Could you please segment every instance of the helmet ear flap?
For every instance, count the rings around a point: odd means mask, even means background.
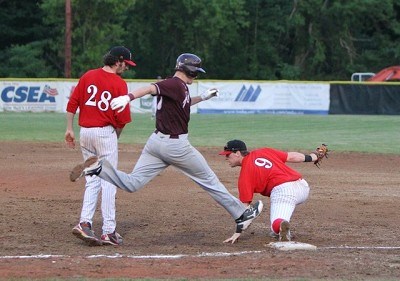
[[[182,71],[188,76],[194,78],[196,78],[198,75],[197,67],[184,65],[182,67]]]

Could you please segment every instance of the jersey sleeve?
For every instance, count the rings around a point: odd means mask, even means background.
[[[246,203],[251,203],[253,199],[254,195],[254,189],[255,183],[253,182],[255,177],[252,176],[252,172],[250,170],[251,166],[247,167],[242,166],[242,167],[238,180],[238,184],[239,198],[241,202]]]
[[[66,111],[71,113],[75,114],[79,106],[79,97],[82,86],[83,83],[81,81],[84,79],[82,78],[81,78],[78,83],[75,87],[72,93],[69,98],[69,100],[67,104]]]
[[[269,150],[277,156],[283,163],[287,162],[288,152],[275,149],[269,148]]]

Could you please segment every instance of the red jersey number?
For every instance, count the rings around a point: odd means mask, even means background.
[[[94,85],[89,85],[87,89],[87,93],[91,95],[90,96],[88,100],[86,101],[85,105],[97,107],[98,109],[102,111],[106,111],[109,109],[110,105],[110,101],[112,98],[111,92],[107,91],[103,91],[100,96],[100,100],[96,105],[96,95],[98,91],[97,87]]]
[[[256,158],[254,162],[256,166],[263,167],[267,169],[268,169],[272,168],[273,164],[268,159],[262,158]]]

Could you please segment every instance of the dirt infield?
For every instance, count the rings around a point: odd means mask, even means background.
[[[103,278],[156,278],[171,279],[182,278],[193,279],[260,278],[283,279],[303,278],[310,279],[350,279],[355,280],[400,279],[399,207],[400,197],[400,156],[358,154],[354,153],[333,153],[329,159],[324,159],[320,170],[310,164],[294,164],[295,168],[301,172],[312,188],[308,201],[297,208],[291,222],[296,241],[313,244],[319,248],[315,251],[280,251],[266,246],[273,238],[268,238],[269,198],[258,196],[265,204],[265,211],[242,236],[238,244],[223,244],[222,241],[230,236],[234,230],[234,223],[226,211],[220,207],[200,188],[174,168],[169,168],[138,192],[132,194],[119,190],[117,196],[117,228],[124,238],[124,245],[117,247],[88,247],[71,234],[72,227],[78,222],[82,201],[84,179],[74,183],[69,182],[68,174],[73,165],[81,161],[81,152],[65,149],[63,144],[45,143],[20,143],[2,142],[0,148],[0,230],[0,279],[5,280],[13,278],[76,278],[80,277]],[[217,156],[218,148],[200,148],[201,151],[221,180],[233,194],[238,195],[235,185],[239,169],[231,169],[221,156]],[[120,169],[130,172],[143,146],[120,145]],[[101,216],[98,208],[94,223],[96,233],[101,233]]]

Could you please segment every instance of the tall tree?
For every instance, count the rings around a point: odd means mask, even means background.
[[[136,1],[128,0],[72,0],[72,77],[78,77],[84,73],[88,68],[98,67],[102,65],[102,58],[106,51],[114,45],[124,44],[127,34],[127,30],[123,28],[122,23],[128,15],[125,11]],[[59,63],[63,63],[64,47],[65,21],[64,12],[64,0],[43,0],[41,7],[45,14],[44,23],[53,27],[51,33],[52,49],[57,55]],[[134,71],[130,71],[129,75],[134,77]]]
[[[72,76],[77,78],[88,69],[101,66],[104,53],[113,45],[124,45],[132,50],[139,67],[125,73],[125,78],[144,78],[155,79],[158,75],[165,76],[172,74],[176,57],[183,52],[197,53],[202,59],[207,72],[202,78],[229,79],[348,80],[353,72],[376,72],[387,66],[397,64],[400,56],[398,45],[400,34],[400,2],[396,0],[236,0],[72,0]],[[4,62],[0,67],[0,77],[64,77],[65,0],[42,0],[34,1],[0,0],[2,7],[0,11],[0,33],[3,39],[0,44],[0,59]]]
[[[128,18],[125,25],[129,32],[137,57],[139,65],[137,69],[139,77],[154,78],[158,75],[165,76],[172,73],[176,58],[181,53],[188,52],[195,53],[202,58],[207,73],[201,77],[213,77],[228,78],[230,73],[234,73],[233,65],[238,62],[237,58],[239,54],[235,53],[228,56],[229,52],[236,52],[236,46],[241,40],[237,31],[239,27],[246,24],[244,6],[246,1],[242,0],[231,1],[227,0],[183,0],[179,1],[167,0],[148,0],[146,1],[138,1],[129,12],[132,16]]]
[[[323,1],[315,0],[306,0],[302,1],[294,0],[293,7],[288,28],[289,32],[293,37],[293,45],[292,64],[301,68],[299,78],[303,79],[332,80],[348,80],[352,72],[365,71],[371,72],[378,65],[378,70],[384,65],[394,64],[393,59],[398,58],[399,53],[396,42],[399,36],[399,4],[392,0],[367,0],[337,1],[327,0]]]
[[[46,77],[57,74],[48,70],[44,50],[44,42],[46,38],[46,27],[42,25],[42,21],[43,15],[39,5],[41,1],[0,0],[1,7],[0,12],[0,59],[3,63],[0,67],[0,77]]]
[[[40,24],[43,16],[39,6],[40,1],[31,1],[9,0],[0,0],[1,7],[0,12],[0,50],[3,50],[13,45],[22,45],[45,38],[46,33],[45,32],[46,28]]]

